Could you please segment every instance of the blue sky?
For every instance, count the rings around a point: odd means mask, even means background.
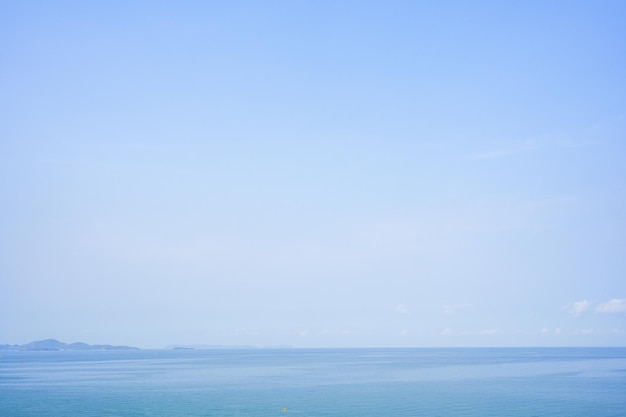
[[[116,2],[26,1],[1,3],[0,9],[0,343],[23,343],[42,338],[156,347],[172,344],[228,344],[316,346],[429,346],[626,345],[626,316],[626,8],[622,1],[458,2],[269,1],[265,2]]]

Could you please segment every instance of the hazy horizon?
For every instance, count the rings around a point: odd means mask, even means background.
[[[337,1],[125,2],[33,1],[0,3],[0,316],[0,344],[23,344],[42,339],[155,348],[179,344],[332,347],[626,346],[626,3],[618,1],[484,2]]]
[[[362,349],[366,350],[405,349],[503,349],[593,349],[621,349],[626,347],[622,345],[608,346],[603,345],[589,346],[585,346],[573,345],[569,346],[555,345],[484,345],[464,346],[460,345],[456,346],[346,346],[296,346],[283,344],[265,345],[257,345],[201,344],[178,344],[174,343],[163,346],[153,346],[149,347],[141,346],[133,346],[126,344],[114,345],[107,343],[87,344],[93,346],[100,346],[119,347],[144,350],[174,350],[179,349],[202,350],[235,350],[274,349],[278,350],[285,349],[303,349],[336,350],[340,349],[355,350]],[[84,343],[83,341],[77,340],[71,342],[52,338],[46,338],[39,340],[34,340],[25,344],[7,345],[13,347],[20,347],[35,343],[53,341],[62,343],[68,345]],[[16,351],[50,351],[50,349],[29,349]],[[69,349],[71,350],[80,351],[80,349]],[[0,343],[0,346],[6,344]]]

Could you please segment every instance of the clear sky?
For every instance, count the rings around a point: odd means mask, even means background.
[[[155,347],[177,344],[228,344],[316,346],[429,346],[626,345],[626,3],[622,1],[248,1],[24,1],[0,2],[0,343],[24,343],[42,338]]]

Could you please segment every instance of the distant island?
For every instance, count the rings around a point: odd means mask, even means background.
[[[140,348],[125,346],[99,345],[90,345],[82,342],[78,342],[67,344],[54,339],[46,339],[44,340],[31,342],[23,345],[0,345],[0,351],[74,351],[97,350],[137,350]]]

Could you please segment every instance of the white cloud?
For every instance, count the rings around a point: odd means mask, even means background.
[[[450,328],[446,328],[442,330],[440,334],[443,336],[448,336],[453,334],[452,330]]]
[[[407,314],[409,313],[409,309],[405,306],[402,304],[400,304],[395,307],[395,311],[401,314]]]
[[[498,333],[498,329],[494,328],[490,328],[492,329],[485,329],[480,332],[481,335],[494,335]]]
[[[598,305],[595,311],[599,313],[607,313],[611,314],[622,313],[626,313],[626,299],[612,299],[608,301]]]
[[[406,329],[404,329],[400,331],[399,334],[401,336],[406,336],[408,334],[408,330]]]
[[[563,306],[562,309],[568,312],[571,316],[575,317],[579,317],[581,315],[590,307],[591,303],[586,300],[582,300]]]
[[[626,313],[626,299],[611,299],[611,300],[601,303],[595,308],[595,313],[615,314]],[[582,300],[563,306],[562,309],[574,317],[579,317],[588,310],[591,308],[592,303],[586,300]]]

